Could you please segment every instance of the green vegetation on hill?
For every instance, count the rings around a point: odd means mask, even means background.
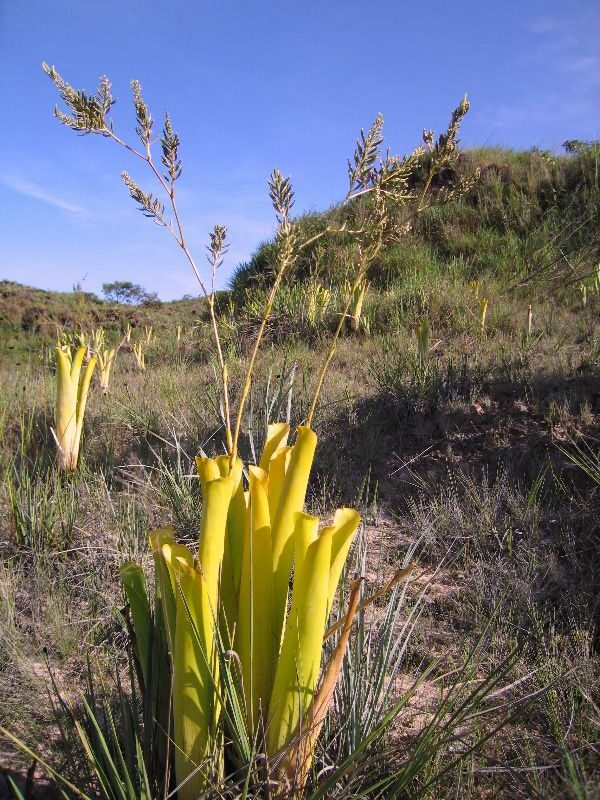
[[[370,278],[375,287],[386,289],[403,281],[406,275],[421,270],[428,279],[434,271],[459,270],[467,280],[493,276],[508,282],[532,280],[539,275],[565,274],[564,258],[575,257],[575,274],[583,276],[590,272],[600,257],[600,194],[598,176],[598,148],[590,147],[575,155],[554,156],[535,150],[521,152],[497,148],[467,150],[460,156],[455,169],[446,171],[440,180],[449,190],[478,171],[480,176],[471,189],[456,201],[424,213],[413,224],[408,248],[405,244],[387,247],[373,266]],[[288,281],[307,280],[312,276],[328,283],[344,282],[347,254],[343,242],[321,240],[300,259]],[[273,243],[264,243],[249,261],[238,268],[231,281],[232,292],[239,298],[246,290],[270,281]],[[322,214],[310,214],[300,219],[302,224],[315,233],[327,227],[341,212],[336,208]]]
[[[52,347],[56,342],[58,333],[62,330],[70,332],[88,331],[101,326],[115,342],[123,335],[128,324],[135,328],[151,325],[163,331],[174,330],[178,324],[193,325],[202,313],[202,303],[198,300],[188,299],[165,303],[154,301],[148,304],[132,305],[103,300],[91,293],[83,292],[64,293],[33,288],[3,279],[0,283],[0,358],[7,362],[28,358],[39,359],[44,358],[44,347]]]
[[[445,173],[441,179],[449,189],[478,171],[480,177],[466,195],[446,205],[428,210],[415,221],[408,239],[385,247],[371,267],[365,316],[372,332],[384,332],[400,315],[406,324],[416,323],[432,287],[438,280],[453,287],[448,290],[460,295],[471,281],[494,285],[502,293],[519,286],[523,295],[562,289],[583,283],[593,284],[600,259],[600,196],[597,146],[582,146],[576,153],[557,157],[534,149],[520,152],[499,148],[468,149],[460,156],[456,169]],[[100,325],[118,337],[129,322],[134,328],[152,324],[157,332],[169,330],[179,324],[188,328],[207,318],[204,299],[132,305],[106,301],[86,292],[60,293],[48,292],[0,280],[0,357],[36,352],[55,341],[57,328],[89,330]],[[274,334],[279,320],[286,336],[292,331],[313,335],[316,325],[311,322],[309,304],[319,302],[312,294],[320,289],[330,293],[319,322],[330,328],[335,322],[353,256],[350,245],[339,237],[326,237],[305,251],[286,279],[275,306]],[[218,307],[226,322],[241,314],[250,322],[258,317],[273,276],[274,243],[261,244],[248,262],[237,266],[227,291],[218,293]],[[315,234],[340,219],[350,223],[349,212],[332,209],[326,212],[308,214],[297,220],[302,228]],[[360,218],[360,209],[351,213],[355,221]],[[405,220],[394,220],[400,229]]]

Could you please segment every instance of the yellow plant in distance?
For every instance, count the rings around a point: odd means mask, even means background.
[[[81,344],[73,351],[69,344],[56,346],[57,387],[56,406],[56,426],[52,430],[58,450],[58,465],[63,470],[75,470],[77,466],[85,411],[90,383],[96,364],[96,357],[89,354],[87,347]]]
[[[146,368],[145,355],[142,342],[132,343],[132,352],[135,358],[137,366],[140,372],[144,372]]]
[[[426,367],[429,357],[430,345],[429,347],[430,333],[430,328],[427,318],[423,318],[420,322],[416,324],[414,328],[417,342],[417,354],[419,365],[422,369]]]
[[[113,363],[116,353],[116,348],[105,349],[103,348],[96,351],[100,384],[103,393],[107,394],[109,390],[110,376]]]
[[[143,333],[143,340],[145,344],[149,346],[154,342],[156,337],[154,333],[153,326],[144,326]]]
[[[486,321],[489,302],[488,298],[482,297],[479,301],[479,319],[478,319],[480,331],[482,335],[485,331]]]
[[[350,318],[350,326],[351,330],[356,332],[360,330],[361,317],[364,301],[368,287],[368,281],[364,277],[354,288],[352,295],[352,304]]]

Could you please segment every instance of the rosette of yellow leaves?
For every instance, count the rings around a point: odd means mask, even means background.
[[[203,501],[197,557],[188,547],[175,543],[172,531],[158,531],[151,535],[163,621],[167,629],[173,674],[172,703],[175,768],[179,800],[195,799],[220,777],[224,731],[221,657],[224,650],[235,657],[239,672],[238,691],[247,736],[265,752],[280,787],[305,781],[314,746],[315,705],[323,672],[323,647],[328,617],[347,556],[360,519],[354,509],[338,509],[332,525],[319,530],[319,519],[304,512],[305,497],[316,445],[316,434],[308,427],[297,427],[295,444],[288,446],[289,424],[271,424],[260,463],[245,470],[239,458],[197,458]],[[130,564],[123,566],[122,577],[130,608],[142,671],[147,648],[148,605],[139,586],[140,567]]]
[[[66,470],[75,470],[77,465],[85,411],[90,383],[96,363],[95,356],[90,356],[84,367],[84,362],[88,353],[87,347],[83,345],[77,347],[73,353],[69,344],[56,347],[57,383],[56,414],[56,426],[53,433],[57,446],[59,467]]]

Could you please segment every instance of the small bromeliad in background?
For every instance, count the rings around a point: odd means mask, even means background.
[[[97,360],[82,338],[78,343],[64,337],[56,348],[56,372],[57,384],[56,407],[56,426],[52,431],[57,447],[57,462],[60,469],[72,471],[77,468],[86,405],[90,384]]]

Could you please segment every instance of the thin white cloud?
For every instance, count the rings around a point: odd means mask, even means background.
[[[600,85],[600,56],[590,55],[582,55],[566,59],[558,66],[562,71],[570,73],[574,75],[580,83],[580,88],[592,88]]]
[[[546,16],[538,17],[532,24],[530,29],[537,34],[546,34],[561,29],[562,25],[562,21],[558,18]]]
[[[581,69],[593,68],[597,65],[598,49],[600,38],[600,18],[597,14],[586,11],[572,13],[561,18],[553,18],[543,17],[536,20],[530,28],[535,37],[528,54],[531,59],[541,61],[560,69],[565,64],[580,64]]]
[[[585,9],[562,15],[537,17],[527,25],[530,41],[528,48],[514,52],[513,57],[524,77],[511,96],[511,102],[487,103],[473,115],[479,124],[490,129],[490,139],[497,135],[504,138],[507,132],[517,141],[545,147],[558,148],[562,139],[574,136],[595,138],[599,122],[597,89],[600,84],[600,59],[598,45],[600,38],[600,17]]]
[[[87,215],[87,210],[78,205],[65,200],[28,179],[15,175],[3,176],[0,180],[4,185],[24,196],[32,198],[48,204],[61,210],[74,215],[83,216]]]

